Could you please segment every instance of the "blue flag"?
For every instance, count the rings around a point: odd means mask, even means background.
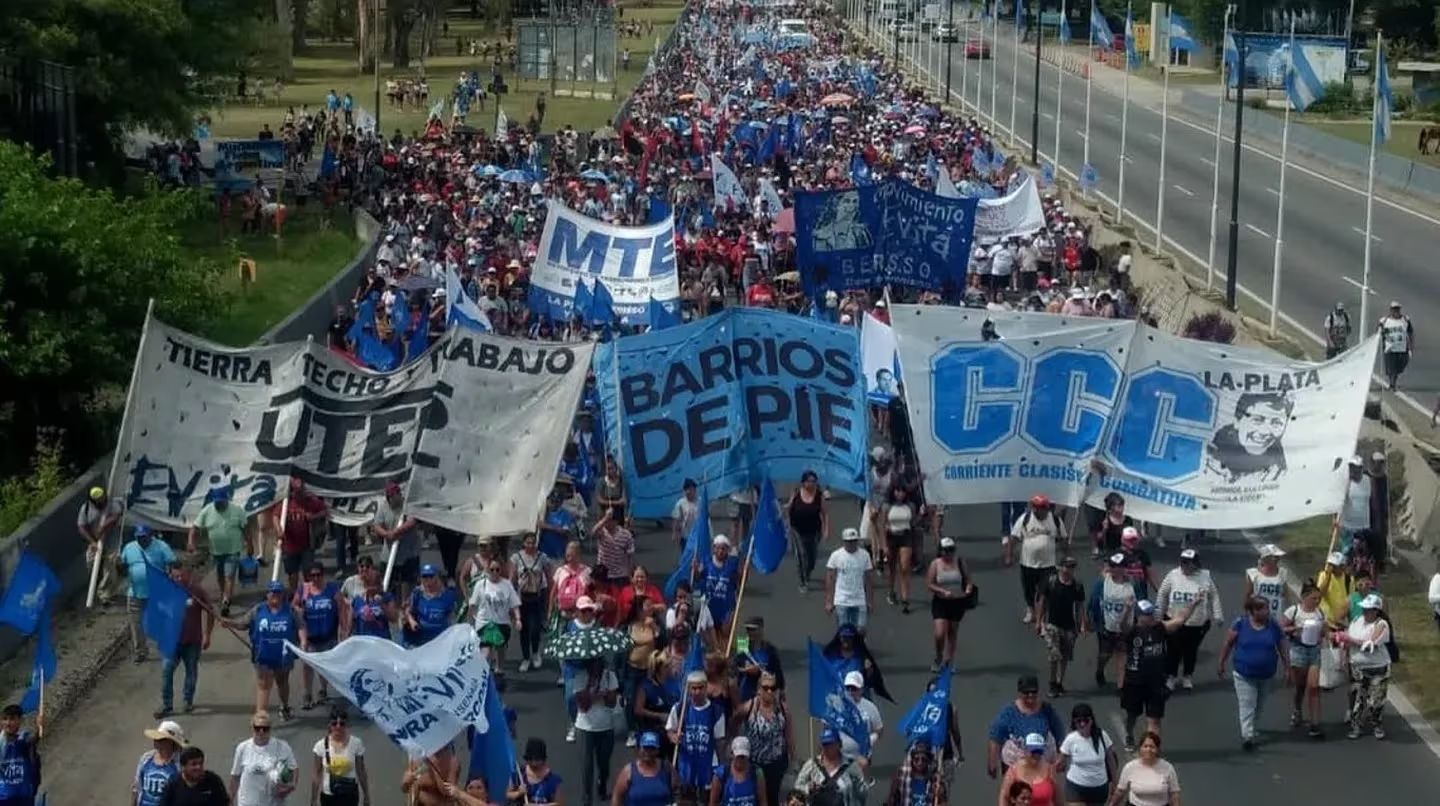
[[[666,201],[662,195],[656,194],[650,198],[649,209],[648,207],[646,224],[653,224],[661,222],[671,218],[672,214],[672,210],[670,205]]]
[[[948,724],[948,712],[950,668],[947,663],[937,674],[935,687],[924,693],[915,704],[902,718],[899,724],[900,733],[905,736],[907,745],[922,739],[928,741],[933,750],[944,746]]]
[[[852,181],[858,185],[868,184],[871,179],[871,171],[869,166],[861,154],[857,152],[852,154],[850,166],[850,173]]]
[[[36,556],[27,551],[22,551],[8,586],[0,603],[0,623],[8,624],[24,635],[33,634],[42,622],[48,620],[54,598],[60,592],[60,582],[53,572]]]
[[[509,789],[512,777],[517,769],[516,754],[509,730],[502,698],[492,673],[488,680],[484,706],[485,715],[488,723],[488,729],[485,733],[475,732],[472,741],[467,781],[477,778],[483,779],[489,792],[504,793]]]
[[[647,304],[647,326],[652,331],[661,330],[681,324],[679,315],[667,308],[665,304],[658,301],[652,295]]]
[[[697,519],[686,538],[676,569],[667,579],[663,591],[667,600],[673,600],[679,583],[689,577],[694,563],[701,554],[704,546],[708,546],[711,542],[708,492],[703,484],[699,498]]]
[[[1090,19],[1090,41],[1092,46],[1099,46],[1108,50],[1113,45],[1113,35],[1105,18],[1092,0]]]
[[[1289,63],[1285,80],[1285,90],[1293,109],[1298,112],[1303,112],[1324,94],[1324,86],[1311,65],[1304,49],[1297,45],[1292,25],[1288,54]]]
[[[767,477],[763,483],[758,503],[752,539],[751,560],[752,566],[763,575],[769,575],[780,567],[788,551],[788,534],[772,481]]]
[[[692,672],[698,671],[705,672],[705,647],[703,638],[698,633],[691,635],[689,648],[684,659],[682,669],[682,677],[687,676]]]
[[[1068,16],[1062,3],[1062,9],[1059,30],[1059,40],[1062,45],[1069,44],[1071,40],[1071,30],[1068,21]]]
[[[1377,145],[1384,145],[1391,136],[1391,111],[1393,107],[1393,96],[1388,75],[1387,59],[1384,44],[1377,38],[1377,58],[1375,70],[1374,93],[1374,115],[1373,137]]]
[[[589,286],[582,280],[577,280],[572,305],[572,316],[579,315],[582,321],[588,324],[591,317],[591,312],[594,306],[593,294]]]
[[[1172,50],[1183,51],[1193,51],[1196,47],[1194,38],[1191,32],[1192,28],[1189,22],[1179,14],[1174,13],[1173,5],[1169,15],[1169,45]]]
[[[597,279],[593,291],[592,305],[589,312],[589,318],[593,323],[601,325],[611,325],[616,318],[613,299],[609,290],[601,280]]]
[[[52,638],[52,628],[48,616],[40,621],[37,631],[36,652],[28,687],[20,703],[22,712],[31,713],[39,710],[41,685],[52,681],[57,673],[58,662]]]
[[[809,714],[856,741],[860,755],[866,756],[870,755],[870,740],[868,727],[857,705],[845,691],[843,681],[830,663],[824,656],[819,646],[812,641],[808,641],[809,693]]]
[[[142,617],[144,632],[155,641],[162,656],[168,659],[175,659],[178,648],[187,607],[190,598],[188,592],[161,570],[151,566],[148,575],[149,594]]]

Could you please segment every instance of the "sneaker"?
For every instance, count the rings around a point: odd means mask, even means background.
[[[1372,733],[1375,739],[1380,740],[1385,739],[1386,734],[1384,729],[1381,725],[1376,725],[1373,730]]]
[[[174,710],[169,706],[163,706],[153,712],[153,716],[156,720],[160,720],[172,715]]]
[[[1058,682],[1053,685],[1053,689],[1056,693],[1054,696],[1062,697],[1068,695],[1068,689],[1061,683]]]
[[[288,705],[282,705],[280,709],[280,715],[283,721],[288,722],[293,719],[293,712]]]
[[[809,586],[805,583],[801,582],[798,586],[798,592],[803,595],[808,594],[809,590]]]
[[[1324,737],[1323,731],[1319,725],[1315,723],[1310,723],[1308,727],[1307,734],[1311,739],[1323,739]]]
[[[567,731],[565,738],[566,743],[574,743],[576,740],[576,730],[572,725]]]
[[[1360,735],[1360,728],[1352,723],[1347,730],[1347,738],[1352,739],[1350,740],[1358,739]]]
[[[1060,690],[1056,685],[1052,683],[1048,689],[1048,696],[1052,699],[1060,697]]]
[[[1166,685],[1167,690],[1172,692],[1176,689],[1178,681],[1176,677],[1167,677],[1165,685]]]
[[[222,618],[228,618],[230,615],[230,601],[227,599],[221,601],[220,614]]]
[[[530,660],[522,660],[518,667],[518,671],[522,673],[529,671],[530,667]]]
[[[1183,676],[1180,681],[1181,687],[1186,690],[1193,690],[1195,686],[1193,680],[1190,676]]]
[[[1246,738],[1242,740],[1242,749],[1246,752],[1252,752],[1256,749],[1256,744],[1253,738]]]
[[[186,714],[192,714],[195,709],[194,703],[189,701],[188,701],[183,704],[183,712]]]
[[[633,748],[638,745],[638,741],[636,736],[634,733],[630,733],[627,737],[625,744],[627,748]]]
[[[937,657],[930,665],[930,672],[933,674],[938,672],[941,666],[939,659]]]
[[[895,605],[898,603],[898,599],[895,593],[892,591],[887,593],[886,600],[889,605]]]
[[[911,610],[910,603],[906,600],[902,600],[901,604],[902,614],[910,614]]]
[[[541,668],[543,664],[543,652],[541,649],[537,649],[533,654],[531,668],[537,670]]]
[[[1023,612],[1022,619],[1022,623],[1027,624],[1031,624],[1033,620],[1033,614],[1031,610],[1027,609]]]
[[[1299,726],[1302,721],[1302,715],[1300,710],[1296,709],[1290,713],[1290,726],[1293,728]]]

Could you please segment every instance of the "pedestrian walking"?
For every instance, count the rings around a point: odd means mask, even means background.
[[[314,758],[314,776],[311,786],[310,801],[312,806],[358,806],[362,801],[369,805],[371,796],[364,744],[360,737],[352,735],[348,728],[348,716],[343,705],[331,709],[327,730],[324,736],[316,742],[312,751]]]
[[[767,792],[762,771],[752,764],[750,757],[751,747],[749,739],[744,736],[738,736],[731,740],[729,761],[720,773],[712,780],[707,800],[708,806],[765,806],[772,802],[767,799]]]
[[[1075,578],[1076,558],[1066,556],[1061,562],[1057,571],[1040,585],[1036,598],[1034,619],[1037,633],[1046,643],[1049,675],[1049,696],[1054,698],[1067,694],[1064,682],[1066,672],[1073,658],[1076,641],[1086,630],[1086,596],[1084,586]]]
[[[885,557],[890,586],[886,601],[891,605],[900,604],[903,614],[910,614],[910,581],[920,514],[916,501],[911,499],[907,487],[897,483],[891,489],[883,510],[882,519],[885,537]]]
[[[273,581],[267,585],[265,599],[246,612],[240,619],[224,621],[227,627],[248,630],[251,646],[251,659],[256,675],[255,711],[258,716],[267,714],[271,688],[278,690],[281,718],[287,721],[294,717],[290,707],[290,675],[295,659],[286,646],[286,642],[302,645],[305,639],[303,614],[285,597],[284,583]],[[267,732],[269,723],[266,715],[265,725]]]
[[[1018,781],[1029,785],[1032,806],[1056,806],[1060,792],[1057,782],[1057,771],[1055,763],[1046,757],[1054,747],[1049,738],[1042,733],[1029,733],[1024,738],[1025,753],[1016,763],[1008,768],[1000,783],[998,801],[1002,806],[1012,785]]]
[[[1091,590],[1088,607],[1090,621],[1094,627],[1097,640],[1097,657],[1095,673],[1096,687],[1104,688],[1107,684],[1106,671],[1113,657],[1118,662],[1117,681],[1122,673],[1126,651],[1123,638],[1134,622],[1135,607],[1139,600],[1125,568],[1125,554],[1118,552],[1108,557],[1103,575]]]
[[[1124,635],[1122,641],[1127,650],[1120,683],[1122,708],[1125,712],[1125,746],[1127,750],[1134,750],[1134,726],[1142,715],[1147,718],[1147,731],[1158,735],[1166,710],[1168,657],[1169,637],[1182,627],[1207,594],[1203,592],[1167,621],[1160,620],[1157,606],[1147,600],[1137,602],[1135,623]]]
[[[1032,624],[1034,617],[1034,608],[1040,585],[1055,573],[1057,548],[1062,544],[1068,548],[1069,538],[1063,523],[1055,513],[1048,498],[1037,494],[1029,500],[1027,510],[1016,519],[1003,541],[1002,561],[1007,567],[1014,563],[1018,551],[1022,599],[1022,622]]]
[[[1244,615],[1234,621],[1227,635],[1218,660],[1217,675],[1224,680],[1226,661],[1233,656],[1234,664],[1233,679],[1236,695],[1242,746],[1247,752],[1255,749],[1257,733],[1256,724],[1260,718],[1270,682],[1277,670],[1285,665],[1286,643],[1284,633],[1269,611],[1268,601],[1260,597],[1253,597],[1246,605]]]
[[[180,774],[179,752],[186,747],[185,733],[177,723],[167,720],[159,723],[156,728],[144,730],[144,737],[153,741],[153,747],[141,755],[136,767],[135,775],[132,785],[132,806],[158,806],[171,781]]]
[[[402,615],[405,627],[403,634],[406,646],[412,648],[422,646],[440,635],[453,623],[463,598],[455,588],[443,585],[437,568],[431,564],[424,564],[419,571],[419,585],[412,590]]]
[[[187,549],[190,554],[196,553],[199,545],[198,538],[202,533],[207,541],[210,558],[214,565],[221,598],[220,616],[228,619],[241,557],[255,555],[252,527],[248,526],[250,520],[242,507],[232,506],[229,484],[212,488],[207,495],[208,502],[201,508],[187,534]]]
[[[1141,738],[1137,757],[1124,764],[1118,777],[1115,791],[1110,800],[1111,806],[1180,806],[1180,785],[1176,771],[1172,764],[1161,757],[1161,738],[1156,732],[1147,732]]]
[[[1386,735],[1382,720],[1391,672],[1393,639],[1391,623],[1383,614],[1383,601],[1378,594],[1371,594],[1361,603],[1362,617],[1350,623],[1343,637],[1352,682],[1350,692],[1351,707],[1348,737],[1355,740],[1363,731],[1370,730],[1376,739],[1384,739]]]
[[[232,799],[223,780],[214,772],[207,769],[205,763],[206,758],[202,748],[189,745],[178,753],[179,774],[171,778],[158,801],[158,806],[232,806]]]
[[[332,580],[326,579],[323,567],[319,562],[312,562],[306,570],[303,586],[295,592],[294,603],[301,613],[306,629],[302,649],[307,652],[321,652],[333,649],[338,640],[340,627],[340,614],[344,604],[339,585]],[[302,681],[303,689],[302,710],[310,710],[318,703],[312,694],[315,674],[307,663],[302,668]],[[319,702],[323,703],[329,696],[328,683],[321,677]]]
[[[127,611],[133,663],[141,664],[148,658],[149,644],[143,625],[143,616],[149,595],[149,574],[166,574],[175,560],[175,554],[163,540],[156,540],[154,534],[144,523],[135,527],[132,540],[121,549],[117,564],[128,580],[127,599]]]
[[[781,784],[791,759],[795,757],[792,720],[781,693],[779,679],[775,674],[767,671],[759,675],[759,695],[739,705],[735,716],[739,727],[737,732],[748,740],[752,763],[760,769],[763,792],[767,803],[778,804]]]
[[[1202,567],[1196,550],[1187,548],[1181,551],[1179,566],[1168,573],[1161,584],[1158,594],[1161,621],[1167,621],[1189,605],[1188,616],[1180,628],[1171,634],[1170,646],[1167,652],[1167,688],[1173,691],[1177,685],[1187,690],[1194,689],[1193,676],[1200,646],[1209,630],[1212,621],[1223,621],[1222,605],[1216,584],[1210,572]]]
[[[177,563],[171,568],[172,579],[186,591],[188,596],[178,642],[173,656],[165,658],[161,672],[161,703],[155,714],[155,719],[163,719],[173,713],[174,699],[173,685],[175,672],[178,666],[184,666],[184,676],[182,692],[182,706],[185,713],[192,713],[198,684],[199,663],[202,652],[209,649],[216,620],[215,612],[210,604],[209,595],[195,577],[193,568],[184,563]]]
[[[288,742],[273,736],[269,714],[258,712],[251,717],[251,737],[239,742],[235,750],[230,774],[229,794],[234,806],[281,806],[296,787],[297,759]]]
[[[1305,722],[1310,738],[1322,738],[1321,719],[1320,677],[1323,652],[1331,636],[1330,628],[1320,605],[1320,592],[1313,582],[1307,581],[1301,592],[1300,601],[1284,611],[1279,622],[1289,641],[1288,664],[1287,670],[1294,693],[1290,722],[1292,728]]]
[[[825,610],[829,614],[833,614],[839,626],[851,626],[862,633],[866,628],[873,598],[873,582],[871,572],[875,567],[870,554],[860,550],[860,535],[858,529],[846,528],[842,533],[842,546],[831,553],[827,561]]]
[[[1266,599],[1272,614],[1282,613],[1290,597],[1290,588],[1298,583],[1289,569],[1280,565],[1280,560],[1286,553],[1274,544],[1265,544],[1258,549],[1259,559],[1256,567],[1246,569],[1244,592],[1241,601],[1242,608],[1252,598],[1257,596]]]
[[[1326,360],[1331,359],[1348,349],[1350,337],[1353,331],[1350,318],[1343,302],[1337,301],[1332,309],[1323,319],[1322,330],[1325,334]]]
[[[1112,739],[1096,722],[1094,710],[1087,702],[1075,704],[1071,712],[1070,731],[1061,743],[1059,750],[1060,757],[1056,767],[1057,776],[1064,776],[1064,802],[1070,806],[1104,806],[1113,794],[1119,766]]]
[[[635,758],[618,772],[611,800],[611,806],[669,806],[676,802],[676,796],[680,789],[680,781],[669,761],[660,755],[661,740],[659,735],[651,730],[640,734]]]
[[[511,556],[512,584],[520,598],[520,626],[519,633],[522,659],[518,670],[523,673],[533,668],[538,669],[542,662],[541,641],[546,621],[546,608],[551,578],[554,573],[554,565],[551,559],[539,550],[537,534],[528,531],[523,537],[521,549]]]
[[[957,557],[955,539],[947,536],[940,539],[936,558],[932,560],[926,572],[925,583],[931,594],[931,613],[934,643],[934,658],[931,665],[931,672],[938,672],[942,665],[953,665],[959,624],[974,601],[975,588],[964,560]]]
[[[679,747],[676,772],[679,798],[697,802],[709,791],[720,756],[720,750],[727,736],[727,717],[722,707],[712,700],[708,692],[708,679],[704,671],[695,670],[685,676],[685,698],[673,706],[667,718],[665,728],[672,744]]]
[[[928,741],[922,738],[911,743],[905,760],[892,780],[886,806],[933,806],[933,804],[948,803],[948,786],[944,776],[935,764],[934,754]]]
[[[574,727],[581,746],[581,802],[588,806],[598,797],[603,801],[609,799],[609,787],[610,761],[615,741],[614,729],[616,709],[619,703],[619,680],[603,658],[595,658],[585,662],[576,672],[572,682],[576,712]]]
[[[1400,301],[1391,301],[1387,315],[1379,320],[1377,331],[1381,335],[1382,347],[1382,358],[1384,373],[1391,391],[1398,391],[1399,379],[1406,369],[1413,353],[1414,331],[1410,318],[1402,313],[1402,307]]]
[[[988,727],[987,758],[987,774],[992,778],[1003,776],[1008,769],[1027,757],[1031,753],[1026,744],[1027,736],[1036,735],[1049,738],[1049,747],[1052,752],[1066,736],[1064,724],[1052,704],[1041,699],[1038,677],[1028,674],[1018,677],[1016,699],[1002,707]]]
[[[542,739],[531,737],[525,742],[520,771],[507,795],[510,802],[521,802],[535,806],[562,806],[560,792],[563,779],[553,771],[548,763],[548,747]],[[617,775],[617,790],[619,785]]]
[[[118,537],[123,516],[123,504],[119,499],[111,497],[103,486],[91,487],[77,514],[77,530],[85,543],[87,568],[93,565],[97,551],[102,555],[101,574],[96,587],[96,601],[108,606],[111,595],[112,579],[111,563],[119,547]]]
[[[819,754],[807,760],[798,773],[793,786],[806,797],[808,806],[862,806],[866,803],[870,785],[856,763],[841,753],[841,733],[828,725],[821,730],[819,739],[821,747]]]
[[[796,536],[796,558],[800,593],[808,593],[820,545],[828,539],[829,525],[824,496],[818,485],[818,476],[812,471],[807,470],[802,474],[800,486],[792,493],[786,508],[787,519]]]

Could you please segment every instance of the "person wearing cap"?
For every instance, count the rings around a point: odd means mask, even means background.
[[[653,731],[647,731],[638,736],[636,758],[622,768],[617,774],[611,797],[611,806],[669,806],[676,801],[676,796],[680,789],[680,782],[677,774],[668,761],[661,753],[661,736]]]
[[[1280,559],[1286,555],[1284,551],[1274,543],[1261,545],[1257,551],[1259,556],[1256,567],[1246,569],[1242,604],[1257,596],[1266,599],[1272,613],[1282,613],[1290,596],[1290,588],[1298,584],[1293,574],[1288,568],[1281,565]]]
[[[1223,609],[1217,586],[1211,573],[1203,568],[1195,548],[1187,548],[1181,551],[1179,565],[1168,573],[1162,581],[1157,595],[1160,620],[1165,621],[1193,602],[1185,623],[1171,635],[1167,659],[1167,687],[1173,691],[1177,683],[1187,691],[1194,688],[1193,677],[1199,648],[1210,628],[1212,621],[1223,622]]]
[[[829,537],[829,522],[824,493],[819,487],[817,474],[812,470],[806,469],[801,476],[800,484],[792,494],[786,506],[786,518],[797,539],[796,548],[796,557],[799,588],[802,593],[808,592],[820,545]]]
[[[216,620],[215,612],[211,606],[209,595],[195,577],[191,567],[183,562],[176,562],[170,569],[171,579],[188,593],[188,598],[174,655],[164,659],[161,671],[161,705],[155,712],[155,719],[163,719],[173,713],[173,682],[175,669],[182,664],[186,668],[182,691],[184,712],[191,713],[194,707],[194,699],[198,683],[199,662],[202,651],[209,649]]]
[[[96,589],[97,601],[107,605],[111,594],[111,572],[110,565],[114,551],[115,537],[123,517],[123,501],[109,495],[104,487],[96,486],[90,488],[86,499],[79,508],[76,524],[77,530],[85,542],[87,567],[94,563],[96,551],[100,551],[104,557],[102,564],[102,574]]]
[[[1342,635],[1342,641],[1351,678],[1348,738],[1355,739],[1368,729],[1376,739],[1384,739],[1386,735],[1382,719],[1387,696],[1392,664],[1395,659],[1392,654],[1394,643],[1391,624],[1384,612],[1384,602],[1380,595],[1371,593],[1361,603],[1362,617],[1351,622]]]
[[[273,736],[270,716],[261,710],[251,716],[252,736],[237,744],[231,768],[228,788],[233,806],[283,806],[284,800],[296,787],[297,758],[287,741]]]
[[[1373,487],[1371,478],[1365,471],[1364,461],[1358,454],[1348,460],[1348,477],[1344,499],[1337,517],[1338,529],[1338,545],[1340,553],[1348,555],[1355,539],[1371,528],[1372,501]]]
[[[1123,558],[1122,566],[1135,589],[1137,599],[1150,599],[1151,591],[1159,589],[1152,563],[1148,551],[1141,546],[1141,534],[1136,527],[1125,527],[1121,532],[1121,547],[1119,552]]]
[[[708,806],[768,806],[767,788],[764,784],[762,771],[751,763],[751,742],[746,736],[738,736],[731,740],[729,761],[722,772],[715,776],[711,783],[708,794]]]
[[[267,583],[265,598],[236,619],[221,618],[226,628],[247,630],[251,647],[251,660],[256,672],[255,714],[268,713],[269,698],[272,686],[279,691],[281,717],[287,721],[293,716],[290,706],[290,673],[295,659],[285,644],[305,645],[306,635],[303,615],[295,605],[287,599],[284,584],[278,581]]]
[[[312,562],[307,569],[302,587],[294,593],[294,603],[302,613],[306,628],[306,642],[301,648],[308,652],[322,652],[333,648],[338,641],[340,624],[340,613],[343,608],[343,600],[338,583],[325,577],[323,566],[318,562]],[[316,703],[312,696],[315,674],[307,663],[302,669],[302,683],[303,689],[302,710],[310,710]],[[328,684],[322,676],[320,686],[320,701],[328,699]]]
[[[548,762],[548,750],[545,741],[537,737],[531,737],[525,741],[519,779],[512,781],[512,785],[507,794],[509,802],[521,802],[535,806],[557,806],[561,803],[560,790],[563,779],[553,771]]]
[[[720,762],[720,751],[727,736],[727,717],[721,705],[715,703],[709,695],[708,677],[703,670],[695,670],[686,675],[684,700],[673,705],[667,718],[665,728],[671,742],[678,747],[677,760],[677,776],[682,800],[688,797],[698,802],[710,788],[716,768]]]
[[[718,632],[728,634],[729,623],[737,603],[741,568],[739,557],[731,555],[731,542],[724,534],[717,534],[712,539],[712,554],[703,561],[697,558],[694,573],[699,582],[700,589],[705,597],[705,604]]]
[[[767,640],[765,633],[765,619],[756,614],[747,618],[744,624],[744,638],[737,641],[733,664],[738,680],[737,686],[742,703],[750,701],[759,693],[759,681],[766,673],[778,679],[779,688],[784,691],[785,685],[784,671],[781,664],[779,648]]]
[[[852,626],[859,632],[866,628],[869,612],[873,604],[873,584],[871,571],[874,567],[870,553],[860,550],[860,533],[854,527],[842,530],[842,547],[831,552],[826,564],[825,609],[827,613],[833,614],[839,626]]]
[[[1326,360],[1333,358],[1348,349],[1348,342],[1352,332],[1352,324],[1343,302],[1337,301],[1332,309],[1324,318],[1322,325],[1322,330],[1325,336]]]
[[[1042,583],[1036,596],[1034,621],[1037,626],[1037,634],[1046,642],[1049,673],[1049,696],[1055,698],[1067,693],[1064,683],[1065,674],[1074,656],[1076,638],[1085,632],[1087,626],[1085,618],[1087,600],[1084,586],[1075,578],[1076,558],[1067,556],[1063,558],[1056,572]]]
[[[1125,634],[1135,622],[1135,604],[1140,600],[1135,595],[1135,588],[1125,572],[1125,554],[1117,552],[1107,557],[1103,572],[1090,591],[1088,609],[1097,649],[1094,665],[1094,685],[1104,689],[1104,672],[1110,664],[1110,658],[1116,658],[1121,667],[1125,658]],[[1119,676],[1122,669],[1117,668],[1115,675]]]
[[[1332,627],[1343,629],[1348,611],[1348,600],[1349,592],[1354,589],[1354,582],[1349,572],[1347,559],[1344,554],[1338,551],[1333,551],[1326,557],[1326,564],[1315,577],[1315,583],[1321,594],[1321,607]]]
[[[401,614],[405,626],[404,637],[407,648],[414,648],[422,646],[437,637],[453,624],[462,600],[458,589],[444,585],[439,576],[439,568],[428,563],[420,567],[420,585],[412,591]]]
[[[844,674],[843,683],[846,695],[855,703],[869,735],[871,749],[875,748],[884,730],[883,718],[876,704],[866,696],[867,682],[862,672],[853,670]],[[857,759],[863,770],[868,770],[870,763],[869,756],[861,756],[858,742],[852,737],[842,732],[842,751],[847,758]]]
[[[941,666],[953,664],[959,624],[968,609],[973,605],[974,585],[965,561],[956,555],[956,541],[950,536],[940,538],[937,555],[928,566],[925,577],[925,584],[932,597],[930,606],[934,644],[934,657],[931,667],[932,673],[940,670]]]
[[[1056,573],[1057,547],[1061,544],[1068,548],[1070,540],[1065,525],[1052,506],[1047,496],[1036,494],[1030,498],[1026,511],[1017,518],[1002,541],[1002,561],[1008,568],[1014,561],[1018,546],[1022,600],[1022,620],[1026,625],[1033,622],[1035,605],[1040,585]]]
[[[156,728],[144,730],[144,736],[153,741],[153,748],[144,752],[138,761],[132,786],[132,806],[159,806],[161,798],[172,779],[179,775],[178,753],[186,746],[185,734],[176,722],[167,720],[160,722]]]
[[[154,533],[144,523],[135,527],[132,540],[121,549],[118,559],[118,565],[128,579],[127,602],[127,612],[134,664],[144,663],[148,656],[148,641],[142,624],[144,611],[149,598],[149,587],[148,582],[150,574],[168,574],[171,566],[176,560],[174,552],[165,541],[155,539]]]
[[[372,533],[383,541],[387,555],[392,545],[397,547],[393,558],[394,570],[389,572],[396,581],[400,600],[408,600],[411,592],[417,583],[420,567],[420,552],[423,535],[416,518],[404,514],[405,503],[400,484],[390,480],[384,487],[384,497],[378,504],[371,526]]]
[[[1127,651],[1120,682],[1121,706],[1125,713],[1125,746],[1129,751],[1134,749],[1134,727],[1142,714],[1147,718],[1147,731],[1158,734],[1166,711],[1168,658],[1171,636],[1186,624],[1192,613],[1210,593],[1202,590],[1168,621],[1159,619],[1159,609],[1149,600],[1140,600],[1135,606],[1136,622],[1121,639]]]
[[[1041,698],[1039,678],[1032,674],[1024,674],[1017,679],[1016,698],[1004,706],[990,722],[987,732],[987,774],[993,778],[1004,775],[1009,768],[1019,763],[1029,755],[1025,740],[1032,735],[1048,736],[1056,748],[1065,736],[1065,726],[1053,705]]]
[[[907,760],[892,778],[892,782],[886,802],[887,806],[904,806],[908,804],[918,804],[922,806],[939,803],[948,803],[948,786],[944,776],[936,767],[934,754],[929,739],[922,738],[912,741],[907,752]]]
[[[1055,762],[1050,758],[1051,743],[1049,737],[1042,733],[1029,733],[1023,738],[1024,755],[1007,769],[999,785],[999,803],[1004,804],[1006,796],[1016,782],[1029,785],[1032,806],[1053,806],[1058,802],[1061,792],[1058,782],[1059,778]]]
[[[229,484],[215,487],[207,495],[208,501],[200,510],[187,533],[187,551],[192,554],[197,553],[198,537],[202,532],[209,545],[208,552],[216,570],[217,584],[221,592],[221,617],[228,617],[241,555],[254,555],[253,535],[247,528],[247,516],[243,507],[232,506]]]
[[[891,487],[898,482],[898,473],[895,469],[892,455],[882,446],[877,446],[871,449],[868,475],[869,483],[866,503],[860,525],[860,539],[866,547],[874,546],[874,536],[883,534],[880,518],[888,499]],[[880,563],[883,567],[884,557],[880,555]],[[871,553],[880,554],[872,549]]]
[[[1371,482],[1371,515],[1367,541],[1363,541],[1368,551],[1372,573],[1378,574],[1384,573],[1391,554],[1390,544],[1391,524],[1390,501],[1390,483],[1387,457],[1383,451],[1375,451],[1370,455],[1367,469]],[[1359,570],[1359,558],[1352,558],[1352,564]]]
[[[382,589],[382,581],[379,570],[368,556],[359,560],[357,592],[345,595],[346,607],[341,611],[343,636],[364,635],[392,639],[392,625],[399,619],[393,595]]]
[[[1387,314],[1379,320],[1377,332],[1381,336],[1384,371],[1390,391],[1397,391],[1399,379],[1407,367],[1413,352],[1414,330],[1411,320],[1403,314],[1400,301],[1392,301]]]
[[[859,764],[843,755],[841,751],[842,733],[826,724],[820,732],[820,753],[804,762],[792,785],[806,796],[808,805],[816,806],[865,806],[870,786]]]

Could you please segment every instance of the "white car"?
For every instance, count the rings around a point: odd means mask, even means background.
[[[906,42],[912,42],[918,40],[918,31],[916,26],[912,23],[903,23],[899,26],[897,34],[899,41]]]

